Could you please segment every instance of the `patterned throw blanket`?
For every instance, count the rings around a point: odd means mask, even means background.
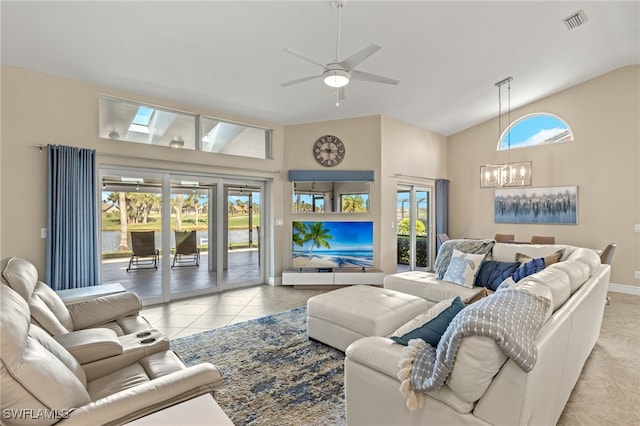
[[[491,251],[495,244],[495,240],[486,239],[482,240],[464,239],[455,239],[451,240],[445,241],[440,248],[434,264],[434,271],[437,279],[443,279],[451,260],[454,249],[458,250],[465,253],[480,254],[485,254]]]
[[[407,399],[407,406],[412,412],[422,407],[424,400],[424,393],[441,387],[452,370],[456,354],[464,336],[484,336],[494,339],[505,355],[514,361],[523,371],[528,372],[534,367],[537,357],[535,338],[544,323],[545,315],[551,303],[548,299],[535,295],[523,290],[502,290],[465,308],[453,319],[436,348],[419,339],[410,340],[408,347],[404,349],[402,359],[399,365],[398,377],[401,382],[400,391]]]

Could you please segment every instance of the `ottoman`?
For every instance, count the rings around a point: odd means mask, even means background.
[[[363,337],[374,336],[389,336],[399,327],[418,315],[427,311],[433,304],[422,298],[392,290],[364,285],[356,285],[343,288],[312,297],[307,301],[307,317],[308,337],[326,344],[343,351],[353,342]]]

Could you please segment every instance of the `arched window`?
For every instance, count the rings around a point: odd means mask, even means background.
[[[564,142],[569,142],[574,140],[573,132],[569,125],[562,119],[555,115],[548,113],[534,113],[522,117],[514,121],[503,133],[498,145],[498,150],[507,150],[510,148],[517,148]]]

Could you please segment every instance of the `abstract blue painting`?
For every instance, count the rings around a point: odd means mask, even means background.
[[[559,187],[504,189],[496,189],[494,198],[495,216],[495,223],[533,223],[556,224],[578,224],[578,186],[563,186]]]

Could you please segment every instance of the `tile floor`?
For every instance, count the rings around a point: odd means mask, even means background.
[[[171,339],[205,331],[214,328],[252,319],[301,306],[306,306],[307,299],[315,295],[329,291],[324,289],[297,289],[287,286],[279,286],[260,285],[252,287],[227,291],[220,294],[209,295],[174,301],[163,304],[147,306],[140,312],[151,324],[155,328],[163,332]]]
[[[637,366],[640,341],[637,336],[640,318],[637,314],[640,302],[638,297],[609,292],[611,303],[605,311],[601,336],[582,373],[580,378],[557,425],[594,425],[598,424],[639,425],[640,411],[628,407],[637,407],[640,402],[640,395],[636,390],[640,381],[640,374]],[[142,313],[157,329],[164,331],[170,338],[175,338],[305,305],[308,298],[331,289],[294,289],[288,286],[275,286],[261,285],[248,288],[233,290],[220,294],[197,297],[143,308]]]

